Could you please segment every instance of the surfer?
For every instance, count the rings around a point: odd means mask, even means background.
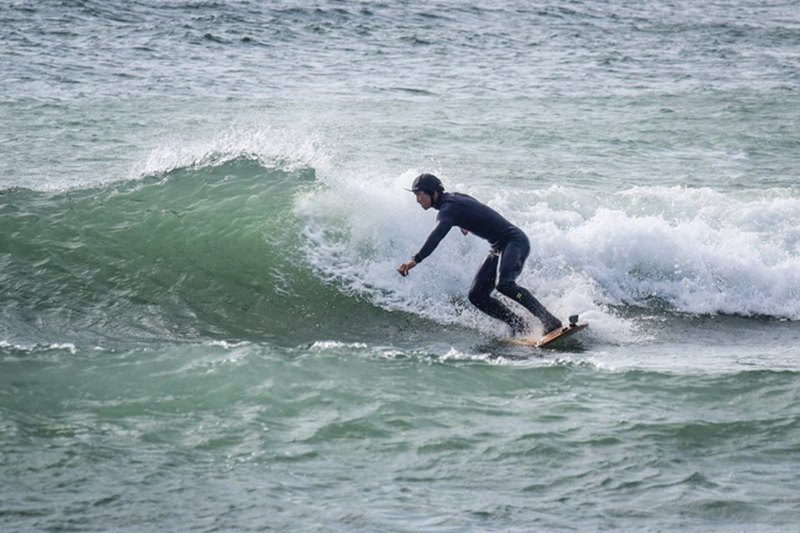
[[[432,207],[438,211],[436,224],[423,246],[410,260],[402,264],[398,270],[403,277],[432,253],[453,226],[459,227],[464,235],[472,233],[490,243],[491,249],[478,270],[468,294],[469,301],[484,313],[509,325],[515,337],[525,334],[526,322],[491,294],[495,287],[498,292],[518,302],[542,322],[546,334],[562,327],[562,323],[545,308],[529,291],[516,283],[516,279],[521,273],[530,251],[530,243],[525,233],[489,207],[468,195],[460,193],[446,193],[441,182],[435,175],[425,173],[418,176],[414,181],[410,191],[414,193],[420,206],[426,211]]]

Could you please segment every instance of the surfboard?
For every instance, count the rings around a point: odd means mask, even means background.
[[[556,330],[546,335],[539,339],[524,338],[520,339],[511,339],[510,342],[516,345],[537,347],[542,348],[564,339],[583,329],[588,328],[588,323],[578,323],[578,315],[570,316],[569,326]]]

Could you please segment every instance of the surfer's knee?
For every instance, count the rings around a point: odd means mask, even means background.
[[[490,294],[485,291],[475,287],[472,287],[468,294],[468,298],[469,302],[480,309],[486,301]]]
[[[475,307],[480,307],[480,304],[484,299],[486,297],[476,291],[471,290],[468,294],[468,299],[472,305],[477,306]]]
[[[510,298],[517,300],[521,300],[522,296],[520,289],[521,289],[516,283],[512,281],[498,283],[496,288],[498,292]]]

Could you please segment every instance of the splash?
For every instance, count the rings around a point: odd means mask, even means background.
[[[680,187],[638,187],[609,194],[557,186],[538,190],[521,181],[502,189],[458,183],[453,177],[442,176],[451,189],[473,194],[506,215],[531,237],[533,251],[520,281],[559,316],[579,312],[594,325],[593,334],[634,340],[639,334],[635,326],[612,310],[619,307],[670,309],[676,313],[707,314],[763,315],[794,320],[800,319],[800,268],[799,246],[800,196],[794,190],[767,190],[756,196]],[[375,177],[367,188],[357,181],[336,180],[298,199],[294,212],[303,222],[306,258],[319,276],[386,309],[413,313],[444,324],[457,323],[498,333],[497,324],[477,314],[465,301],[465,293],[489,245],[453,230],[428,260],[413,271],[407,280],[399,277],[394,269],[416,252],[435,222],[435,213],[421,211],[404,189],[416,173],[416,168],[395,177]]]

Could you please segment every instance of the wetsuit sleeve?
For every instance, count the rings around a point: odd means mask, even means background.
[[[436,225],[430,234],[428,238],[418,253],[414,256],[414,260],[419,263],[429,256],[433,252],[440,242],[447,234],[453,226],[453,222],[445,218],[439,218]]]

